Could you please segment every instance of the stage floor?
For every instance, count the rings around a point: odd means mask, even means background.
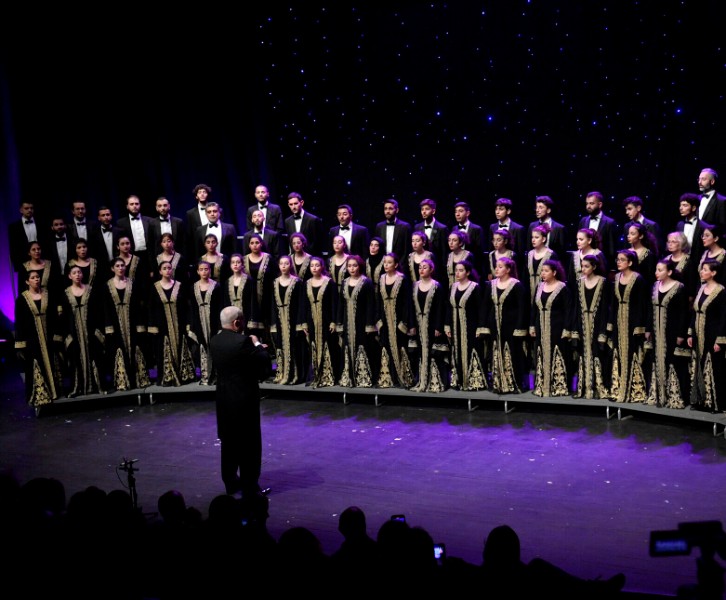
[[[529,395],[498,397],[486,392],[419,394],[398,390],[357,390],[263,384],[262,422],[263,444],[262,485],[271,487],[269,529],[276,538],[290,526],[307,526],[320,538],[327,553],[334,551],[343,540],[337,529],[339,512],[354,503],[365,511],[372,536],[391,514],[404,513],[411,524],[423,526],[454,555],[479,564],[485,536],[492,527],[508,522],[521,535],[523,559],[541,556],[584,578],[609,577],[618,572],[625,573],[627,592],[675,596],[679,585],[695,583],[697,550],[684,557],[651,558],[648,549],[650,531],[675,529],[679,523],[723,519],[726,446],[723,415],[565,398],[543,399]],[[80,399],[65,399],[37,414],[22,401],[22,382],[16,367],[3,365],[3,403],[0,415],[0,467],[12,469],[22,482],[37,476],[55,476],[65,484],[68,496],[92,484],[108,491],[127,486],[126,475],[117,468],[124,458],[137,459],[136,485],[142,510],[151,514],[161,493],[176,488],[205,515],[211,499],[225,491],[219,476],[219,454],[212,387],[159,388]]]

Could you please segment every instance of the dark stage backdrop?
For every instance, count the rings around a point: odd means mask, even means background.
[[[606,194],[608,214],[623,222],[622,198],[635,194],[645,200],[645,213],[669,231],[678,219],[678,195],[697,191],[697,176],[703,166],[726,172],[724,149],[724,56],[720,2],[573,2],[306,2],[272,3],[219,13],[74,15],[64,11],[8,20],[0,57],[3,229],[16,218],[19,200],[32,200],[40,217],[60,208],[67,213],[73,199],[85,200],[93,218],[99,205],[109,205],[120,218],[128,194],[140,195],[143,214],[153,215],[154,199],[163,194],[171,200],[173,214],[180,216],[193,204],[192,187],[205,182],[242,235],[245,213],[257,184],[266,184],[287,217],[286,195],[293,190],[302,193],[307,208],[333,227],[338,203],[352,204],[356,221],[371,227],[382,218],[382,201],[397,198],[404,220],[419,221],[419,200],[432,197],[439,203],[438,218],[450,226],[455,201],[468,201],[473,207],[472,220],[485,226],[493,221],[493,200],[502,196],[514,200],[514,219],[525,224],[534,219],[534,196],[547,194],[556,201],[555,219],[573,227],[583,212],[585,193],[597,189]],[[2,312],[12,314],[6,241],[0,248]]]

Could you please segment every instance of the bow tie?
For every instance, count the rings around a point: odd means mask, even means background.
[[[508,229],[508,224],[500,224],[499,227],[499,229]]]
[[[168,222],[169,220],[169,218],[166,218],[160,217],[160,221],[163,222]]]
[[[697,223],[697,219],[695,218],[691,219],[687,219],[686,221],[686,224],[694,225]]]
[[[134,216],[136,217],[131,217],[131,220],[140,220],[140,217],[138,216]]]
[[[207,225],[211,228],[214,227],[218,227],[218,223],[210,223]]]
[[[350,230],[350,227],[348,226],[340,226],[340,231],[346,231]]]
[[[295,220],[298,220],[302,218],[302,215],[300,214],[295,214],[294,217]]]
[[[76,221],[76,225],[79,226],[85,226],[86,224],[86,222],[84,221]]]
[[[395,226],[395,222],[388,221],[387,224],[387,226]]]
[[[466,230],[466,225],[459,224],[458,227],[459,230]]]
[[[426,225],[425,224],[424,229],[432,229],[432,225]]]
[[[596,221],[600,219],[600,216],[598,215],[593,215],[595,216],[590,216],[590,221]]]
[[[25,224],[33,224],[34,221],[31,219],[27,220],[24,220]]]
[[[58,242],[65,241],[67,237],[63,236],[58,237],[57,235],[56,240]]]
[[[259,205],[259,209],[267,208],[267,204],[266,203],[264,204],[260,203]]]
[[[103,233],[107,233],[112,232],[112,227],[102,227],[102,229]]]
[[[709,197],[709,193],[703,193],[701,196],[701,198],[705,199]]]

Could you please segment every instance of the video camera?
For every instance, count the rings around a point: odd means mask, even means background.
[[[704,555],[716,553],[722,558],[726,560],[726,536],[720,521],[703,521],[699,522],[687,522],[678,524],[678,529],[674,530],[651,531],[650,536],[650,557],[684,556],[689,555],[694,547],[699,547]]]

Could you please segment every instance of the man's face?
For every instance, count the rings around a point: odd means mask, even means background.
[[[207,206],[205,212],[208,219],[210,223],[217,223],[219,219],[219,208],[216,206]]]
[[[460,207],[455,207],[454,211],[455,221],[460,224],[463,224],[467,222],[470,212],[463,207],[459,206]]]
[[[63,219],[59,218],[52,221],[51,228],[56,234],[60,234],[64,233],[66,229],[66,225]]]
[[[22,203],[20,207],[20,213],[24,219],[28,219],[32,218],[34,214],[34,205],[31,203]]]
[[[625,207],[625,212],[627,217],[630,221],[634,221],[638,218],[642,208],[631,203],[628,203]]]
[[[258,186],[255,190],[255,196],[258,202],[263,204],[266,203],[269,197],[269,193],[268,189],[264,186]]]
[[[506,220],[510,213],[510,210],[506,206],[498,205],[495,208],[495,216],[498,221],[502,222]]]
[[[74,202],[72,205],[72,214],[78,221],[82,221],[85,217],[86,213],[86,208],[85,203],[81,202]]]
[[[206,189],[199,189],[196,194],[196,198],[198,202],[198,203],[205,204],[207,200],[208,196],[208,193]]]
[[[337,212],[337,218],[341,226],[346,226],[350,224],[351,219],[352,215],[347,208],[340,208]]]
[[[540,202],[536,202],[535,209],[535,214],[538,220],[544,219],[548,217],[550,210],[548,206],[544,203]]]
[[[599,214],[602,208],[602,203],[594,196],[588,196],[585,202],[585,206],[587,213],[591,215],[595,215]]]
[[[391,221],[395,218],[398,213],[398,208],[392,203],[385,203],[383,208],[385,220]]]
[[[303,201],[298,198],[289,198],[288,201],[288,206],[292,214],[295,215],[299,214],[303,206]]]
[[[690,202],[684,201],[679,202],[679,212],[682,218],[688,218],[697,211],[697,207],[693,206]]]
[[[698,180],[699,190],[703,193],[709,192],[712,188],[714,184],[714,181],[711,174],[706,171],[702,171],[699,175]]]
[[[112,214],[110,209],[103,209],[98,211],[98,219],[101,224],[105,226],[110,226],[112,221]]]
[[[158,215],[165,218],[169,216],[170,210],[170,202],[166,199],[160,199],[156,201],[156,211]]]
[[[435,214],[435,210],[431,206],[427,205],[420,206],[421,215],[423,220],[428,222]]]
[[[264,216],[263,211],[257,210],[252,213],[251,220],[254,226],[259,229],[262,229],[264,225]]]
[[[139,214],[140,210],[140,201],[138,197],[132,196],[127,199],[127,211],[131,214],[135,216]]]

